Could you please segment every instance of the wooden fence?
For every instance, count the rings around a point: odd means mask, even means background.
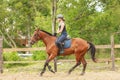
[[[45,47],[41,47],[39,48],[5,48],[4,47],[3,52],[7,52],[20,51],[36,51],[45,50]]]
[[[3,59],[2,54],[3,50],[2,52],[2,45],[3,39],[4,38],[0,37],[0,73],[3,73]]]
[[[3,50],[2,45],[2,40],[4,39],[0,38],[0,73],[4,72],[3,71],[3,59],[2,54],[3,52],[7,52],[20,51],[36,51],[45,50],[45,47],[35,48],[4,48]],[[111,45],[96,45],[96,48],[99,49],[107,49],[107,48],[111,49],[111,54],[112,66],[112,70],[115,70],[115,63],[114,52],[114,48],[120,48],[120,45],[115,45],[114,42],[114,38],[115,37],[111,36]]]

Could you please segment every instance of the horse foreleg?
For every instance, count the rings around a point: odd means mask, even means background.
[[[51,65],[50,67],[49,62],[55,58],[57,56],[52,54],[50,55],[49,56],[44,65],[44,67],[41,73],[40,72],[41,77],[46,70],[47,65],[48,67],[48,68],[52,73],[56,73],[51,69]]]
[[[48,59],[51,61],[52,60],[57,56],[53,54],[51,54]],[[56,72],[54,71],[53,70],[49,64],[48,65],[49,72],[50,70],[53,74],[54,73]]]
[[[46,70],[46,66],[48,66],[49,61],[47,59],[44,65],[44,69],[43,67],[41,74],[40,72],[40,76],[44,75],[43,74]]]
[[[79,61],[78,63],[77,63],[69,70],[68,74],[70,74],[75,68],[81,64]]]
[[[83,69],[81,75],[84,75],[85,73],[86,68],[87,64],[86,59],[85,61],[84,56],[81,61],[83,65]]]
[[[54,72],[49,64],[48,65],[49,72],[50,71],[53,73],[55,73],[55,70]]]

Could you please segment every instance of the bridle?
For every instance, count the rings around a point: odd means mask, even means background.
[[[39,39],[40,41],[40,34],[38,32],[40,31],[37,31],[33,36],[30,42],[31,46],[32,45],[38,41]]]

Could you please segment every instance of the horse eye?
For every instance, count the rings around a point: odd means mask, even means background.
[[[36,37],[37,37],[37,34],[33,35]]]

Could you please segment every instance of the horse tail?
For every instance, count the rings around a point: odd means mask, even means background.
[[[88,50],[90,50],[91,54],[91,57],[94,62],[96,62],[95,53],[96,53],[96,49],[94,45],[95,44],[93,44],[90,42],[87,43],[90,45],[90,46]]]

